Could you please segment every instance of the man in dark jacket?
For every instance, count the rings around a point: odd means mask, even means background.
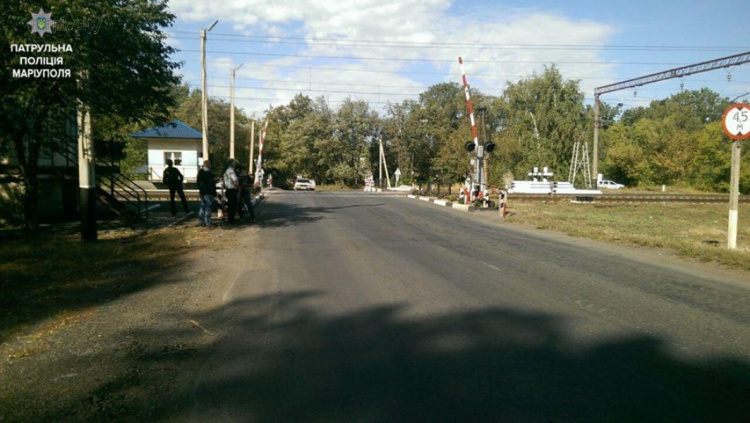
[[[163,179],[163,183],[168,186],[170,194],[170,200],[171,212],[174,217],[176,214],[175,193],[179,194],[184,211],[187,215],[190,211],[183,190],[183,175],[178,169],[173,167],[173,162],[170,158],[167,162],[167,167],[164,171]]]
[[[197,180],[201,204],[198,216],[199,220],[199,226],[211,227],[212,225],[211,217],[213,201],[217,193],[215,178],[213,173],[210,168],[210,162],[206,159],[203,163],[203,167],[198,171]]]
[[[251,178],[247,171],[243,166],[237,165],[236,170],[240,185],[240,196],[239,194],[240,203],[238,206],[238,211],[241,219],[243,216],[243,208],[246,207],[250,218],[250,223],[256,223],[255,215],[253,206],[251,193],[253,187],[253,183]]]

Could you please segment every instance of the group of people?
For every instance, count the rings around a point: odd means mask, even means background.
[[[237,163],[235,159],[230,159],[226,170],[222,179],[222,185],[225,191],[224,196],[226,203],[224,204],[228,222],[234,224],[237,213],[242,219],[244,210],[246,208],[252,223],[255,223],[255,215],[253,207],[251,194],[253,187],[253,182],[251,177],[245,168]],[[204,195],[201,191],[201,199]]]
[[[221,185],[223,193],[222,197],[218,196],[217,184],[209,161],[205,160],[197,175],[197,182],[200,199],[200,207],[198,216],[199,226],[212,227],[212,210],[214,201],[218,200],[217,206],[225,215],[230,224],[235,223],[237,214],[242,219],[245,207],[252,223],[255,223],[255,215],[252,200],[253,181],[245,168],[238,164],[236,160],[230,158],[227,168],[222,177]],[[163,181],[168,187],[170,192],[170,203],[172,216],[176,215],[175,194],[179,195],[183,207],[186,214],[190,212],[183,190],[183,176],[179,170],[173,166],[172,160],[167,160],[167,167],[164,172]]]

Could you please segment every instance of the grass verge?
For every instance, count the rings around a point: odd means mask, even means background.
[[[138,232],[127,229],[100,233],[98,242],[92,243],[81,242],[79,235],[48,232],[39,234],[32,239],[3,240],[0,248],[0,344],[34,325],[52,318],[54,325],[88,313],[93,306],[148,287],[158,283],[169,282],[180,259],[190,244],[190,232],[170,229],[161,229],[148,232]]]
[[[511,200],[509,211],[513,213],[506,222],[528,225],[538,228],[563,232],[572,236],[639,246],[672,249],[679,255],[705,262],[715,262],[737,269],[750,270],[750,227],[745,223],[750,222],[750,208],[740,204],[737,250],[727,250],[726,245],[727,241],[728,209],[726,204],[645,203],[627,204],[596,203],[578,204],[563,202],[546,203],[515,201]]]

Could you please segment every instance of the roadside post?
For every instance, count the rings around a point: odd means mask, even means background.
[[[732,144],[730,190],[729,212],[728,225],[728,249],[736,249],[738,222],[739,185],[740,173],[741,146],[740,141],[750,137],[750,106],[740,103],[729,106],[726,110],[722,119],[723,129],[726,135],[733,140]]]
[[[505,218],[507,214],[507,207],[508,195],[506,190],[501,190],[499,195],[499,199],[498,206],[499,212],[502,218]]]

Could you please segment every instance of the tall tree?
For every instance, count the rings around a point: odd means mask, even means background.
[[[175,17],[168,11],[166,2],[153,0],[105,0],[94,2],[82,0],[48,0],[45,7],[59,27],[52,33],[42,36],[31,33],[28,23],[31,14],[38,11],[40,3],[21,0],[5,4],[0,19],[0,100],[0,144],[5,152],[12,146],[20,167],[24,188],[24,227],[30,230],[36,229],[38,224],[37,198],[39,153],[42,148],[53,148],[58,143],[68,141],[70,121],[74,118],[77,105],[81,102],[89,108],[94,120],[98,116],[116,116],[124,123],[143,121],[164,122],[174,101],[170,87],[180,82],[173,72],[179,65],[168,58],[175,50],[166,45],[163,29],[171,25]],[[73,51],[57,54],[65,60],[63,67],[71,70],[71,77],[42,79],[14,78],[11,70],[21,68],[20,55],[11,51],[12,44],[37,44],[70,45]],[[85,22],[91,25],[62,25],[62,22]]]
[[[334,168],[341,172],[348,168],[344,173],[339,173],[339,177],[343,174],[353,175],[354,179],[346,180],[348,184],[359,185],[367,174],[372,172],[372,157],[370,153],[370,145],[379,136],[380,124],[377,113],[371,110],[365,101],[355,101],[347,98],[338,110],[334,127],[335,135],[340,141],[344,149],[343,157],[344,163],[340,163]]]
[[[575,141],[585,139],[586,117],[583,105],[583,94],[580,90],[577,81],[564,80],[556,66],[551,66],[542,73],[515,83],[509,83],[503,95],[500,113],[503,118],[503,131],[500,141],[509,145],[499,149],[499,155],[510,171],[517,175],[525,175],[533,166],[547,166],[558,175],[566,174]],[[516,146],[512,150],[508,149],[510,145]]]

